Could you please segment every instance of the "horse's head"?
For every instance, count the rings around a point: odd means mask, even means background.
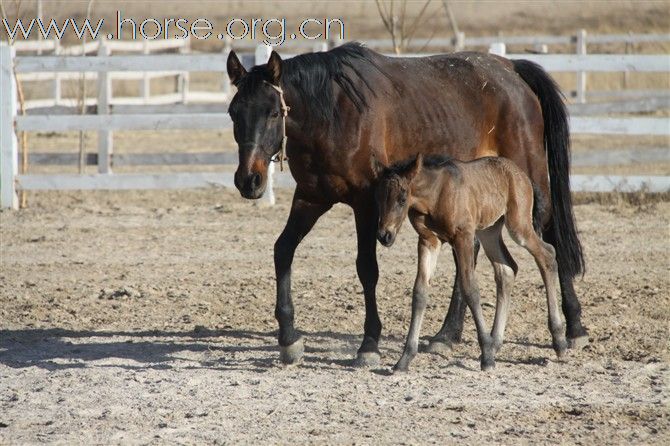
[[[238,145],[239,155],[239,164],[233,181],[243,197],[256,200],[262,196],[266,188],[268,167],[272,157],[280,150],[284,134],[283,129],[284,110],[282,108],[280,84],[282,62],[280,56],[273,51],[267,64],[254,67],[249,72],[244,68],[235,53],[231,51],[227,61],[227,69],[230,80],[238,89],[229,106],[229,114],[233,122],[235,139]]]
[[[377,239],[385,246],[390,247],[394,242],[403,222],[408,214],[410,203],[411,183],[422,166],[422,156],[418,155],[410,164],[405,163],[388,168],[384,168],[375,161],[375,166],[380,178],[377,184],[375,192],[375,199],[378,217],[378,224]]]

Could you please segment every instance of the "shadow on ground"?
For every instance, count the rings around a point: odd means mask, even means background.
[[[187,331],[166,331],[160,330],[138,331],[105,331],[51,329],[0,330],[0,364],[13,368],[39,367],[50,370],[91,367],[115,367],[132,369],[206,368],[228,370],[244,370],[262,373],[278,364],[278,349],[276,345],[276,332],[265,332],[249,330],[220,330],[198,329]],[[316,366],[346,366],[348,361],[334,360],[328,356],[331,350],[317,347],[320,343],[343,342],[354,346],[358,340],[358,336],[327,331],[305,333],[315,341],[305,348],[305,364]]]

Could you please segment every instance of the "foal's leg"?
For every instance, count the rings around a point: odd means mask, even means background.
[[[511,236],[517,243],[527,249],[533,256],[540,271],[542,276],[546,291],[549,318],[549,327],[552,337],[552,345],[558,357],[562,357],[568,345],[565,337],[564,326],[561,319],[557,296],[558,276],[558,268],[555,256],[555,250],[551,245],[542,241],[533,229],[529,222],[526,224],[512,218],[507,224]]]
[[[454,260],[456,264],[456,272],[451,299],[447,314],[441,328],[437,334],[431,338],[429,344],[426,349],[426,352],[436,353],[440,353],[451,348],[452,344],[460,342],[462,335],[465,313],[468,304],[463,299],[459,283],[460,281],[460,275],[459,268],[456,261],[456,253],[453,251]],[[477,257],[480,247],[480,240],[474,239],[474,262],[476,267]]]
[[[459,282],[462,294],[470,309],[477,329],[478,339],[481,351],[481,369],[485,371],[495,367],[495,349],[490,335],[487,330],[480,303],[480,297],[475,275],[474,248],[473,250],[474,234],[460,233],[454,241],[454,248],[456,255],[458,267],[460,271]]]
[[[279,330],[280,358],[283,363],[290,364],[298,362],[303,354],[303,343],[301,338],[294,329],[294,309],[291,297],[291,267],[296,247],[317,221],[332,205],[316,204],[302,199],[298,190],[294,195],[290,214],[285,227],[274,246],[274,256],[277,292],[275,314],[279,324]]]
[[[502,345],[505,327],[509,309],[510,297],[515,277],[518,270],[518,267],[505,245],[502,236],[503,221],[501,219],[497,224],[486,230],[478,232],[477,236],[480,240],[486,254],[493,266],[496,284],[496,310],[495,317],[491,334],[496,353]]]
[[[406,371],[410,363],[417,353],[420,330],[427,302],[427,295],[430,278],[434,272],[441,244],[437,237],[433,236],[429,238],[420,237],[418,243],[418,267],[412,295],[412,313],[410,327],[407,337],[404,351],[399,361],[394,367],[394,371]]]
[[[364,327],[364,337],[353,364],[355,366],[364,367],[378,364],[381,358],[378,348],[378,344],[381,333],[382,327],[378,312],[376,300],[376,287],[379,275],[376,253],[376,235],[378,218],[374,204],[362,205],[354,208],[357,234],[358,252],[356,262],[357,272],[363,288],[366,313]]]

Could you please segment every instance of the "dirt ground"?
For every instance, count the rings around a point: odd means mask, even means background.
[[[415,234],[407,225],[392,249],[379,249],[381,275],[377,292],[383,324],[382,363],[377,369],[356,370],[349,365],[362,335],[363,309],[362,290],[355,273],[355,233],[350,209],[340,205],[327,214],[300,246],[294,264],[293,286],[298,326],[306,336],[306,352],[303,364],[286,368],[279,364],[275,338],[272,245],[287,216],[290,194],[279,192],[277,207],[254,206],[227,189],[182,192],[44,193],[31,195],[30,209],[0,213],[0,444],[42,443],[380,444],[478,443],[666,444],[670,443],[669,260],[670,201],[631,205],[579,204],[575,212],[588,259],[588,273],[576,283],[590,337],[590,345],[559,362],[551,351],[541,279],[530,257],[515,246],[510,249],[521,267],[514,291],[506,340],[493,373],[480,373],[474,327],[468,316],[463,342],[446,355],[419,354],[408,374],[392,375],[388,371],[398,358],[409,321],[411,287],[415,270]],[[429,336],[438,329],[449,299],[454,269],[449,251],[443,253],[431,291],[431,301],[422,335]],[[485,314],[491,324],[494,287],[490,266],[481,256],[479,271]]]

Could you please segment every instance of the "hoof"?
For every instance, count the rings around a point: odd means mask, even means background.
[[[380,353],[376,352],[358,352],[356,358],[352,362],[352,367],[363,368],[377,366],[381,363],[381,357]]]
[[[574,338],[568,338],[568,348],[575,349],[579,349],[583,348],[589,344],[589,340],[588,335],[584,335]]]
[[[489,360],[487,361],[482,361],[481,364],[481,370],[485,372],[493,370],[495,367],[495,361],[493,360]]]
[[[559,359],[562,359],[566,355],[568,347],[568,343],[563,338],[561,341],[555,342],[553,347],[556,354]]]
[[[429,343],[425,347],[424,352],[434,354],[444,354],[452,351],[453,347],[452,343],[446,340],[438,340],[434,339],[429,341]]]
[[[288,346],[280,346],[280,359],[283,364],[289,365],[298,363],[302,359],[304,352],[304,347],[303,338],[301,337],[292,344]]]
[[[399,365],[397,364],[393,367],[392,372],[394,374],[404,374],[408,372],[408,366],[406,365]]]

